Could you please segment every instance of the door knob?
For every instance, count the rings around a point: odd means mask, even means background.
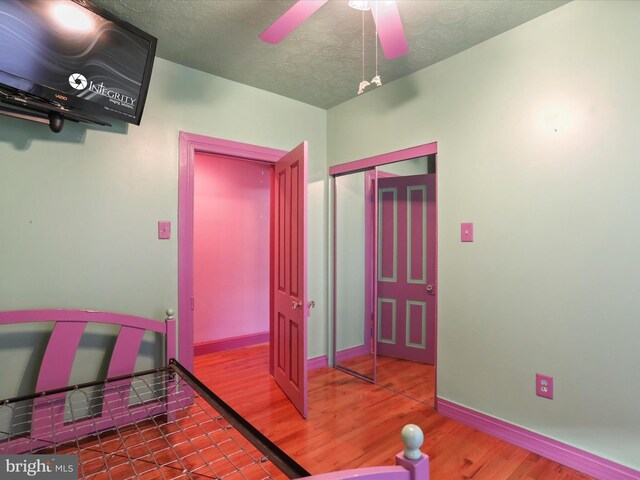
[[[429,284],[426,286],[427,292],[432,293],[433,291],[433,285]]]
[[[312,300],[308,302],[308,307],[310,308],[314,308],[315,306],[315,302],[316,301]]]
[[[299,302],[293,301],[291,303],[291,308],[295,310],[295,309],[303,307],[302,306],[302,301]]]

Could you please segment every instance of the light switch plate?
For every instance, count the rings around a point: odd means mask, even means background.
[[[539,374],[536,374],[536,393],[538,396],[550,399],[553,399],[553,377]]]
[[[473,242],[473,223],[462,223],[461,226],[461,242]]]
[[[158,239],[170,239],[171,237],[171,222],[169,221],[159,221],[158,224]]]

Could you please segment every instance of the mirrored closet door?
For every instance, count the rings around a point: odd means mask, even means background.
[[[334,330],[334,360],[336,368],[346,371],[368,381],[375,382],[376,378],[375,348],[376,328],[373,300],[375,296],[374,270],[376,266],[372,255],[375,238],[375,214],[369,210],[375,206],[375,193],[376,169],[336,176],[334,180],[334,268],[335,301]]]
[[[412,398],[430,406],[434,405],[436,312],[436,212],[435,157],[424,156],[334,177],[334,277],[335,281],[334,358],[336,368]]]

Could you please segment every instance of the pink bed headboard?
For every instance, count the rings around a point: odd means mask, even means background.
[[[157,332],[165,335],[166,353],[165,360],[167,364],[175,355],[175,321],[172,310],[167,310],[167,317],[164,322],[130,315],[84,310],[66,310],[47,309],[43,310],[25,310],[0,312],[0,325],[18,324],[36,322],[56,322],[48,342],[37,379],[36,392],[42,392],[53,389],[67,387],[79,343],[87,323],[101,323],[121,326],[112,352],[106,378],[134,373],[135,364],[145,331]]]

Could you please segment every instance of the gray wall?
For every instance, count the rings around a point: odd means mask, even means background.
[[[640,364],[640,322],[638,244],[640,233],[640,136],[637,131],[640,114],[640,70],[636,46],[640,44],[640,2],[576,1],[435,65],[328,110],[328,159],[332,165],[434,141],[438,141],[439,230],[438,393],[441,397],[541,433],[634,468],[640,468],[640,378],[637,371]],[[535,372],[555,376],[555,399],[551,401],[534,396]],[[475,222],[475,243],[460,243],[460,222]]]

